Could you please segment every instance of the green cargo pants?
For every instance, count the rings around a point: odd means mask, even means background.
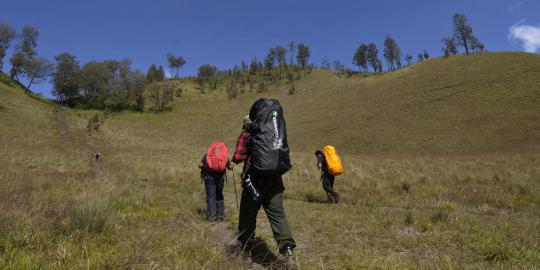
[[[269,187],[257,187],[257,189],[262,196],[261,200],[256,202],[252,199],[247,191],[243,190],[241,198],[238,230],[239,228],[239,234],[238,241],[244,246],[249,247],[250,241],[254,238],[256,226],[256,220],[259,209],[263,207],[270,223],[273,235],[278,245],[280,253],[282,252],[287,244],[294,248],[296,245],[291,232],[285,213],[283,205],[283,194],[284,188],[282,182],[280,181]]]

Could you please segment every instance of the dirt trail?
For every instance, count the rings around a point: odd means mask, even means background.
[[[60,137],[75,147],[79,147],[87,151],[91,160],[91,168],[96,174],[101,175],[104,171],[103,165],[100,160],[96,160],[94,155],[96,148],[84,141],[84,139],[79,136],[76,136],[74,133],[70,132],[69,128],[66,123],[65,117],[62,115],[63,111],[57,108],[54,112],[54,119],[55,119]]]
[[[236,228],[231,227],[230,221],[226,220],[223,222],[218,222],[210,224],[208,234],[208,239],[217,246],[223,249],[230,259],[235,261],[242,262],[242,258],[236,244],[238,235]],[[253,240],[253,247],[251,251],[251,265],[244,265],[244,269],[253,270],[265,269],[276,270],[285,269],[284,263],[280,261],[271,247],[269,247],[265,241],[258,237]],[[227,209],[234,209],[237,207],[234,199],[227,201],[225,217],[238,218],[234,216],[233,211],[227,211]],[[262,222],[267,222],[262,214],[257,223]],[[234,194],[227,193],[225,197],[233,198]]]

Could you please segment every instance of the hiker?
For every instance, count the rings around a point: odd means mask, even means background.
[[[224,215],[224,199],[223,192],[226,170],[227,169],[232,170],[235,166],[229,161],[227,148],[223,142],[212,142],[209,147],[206,154],[202,158],[199,167],[201,170],[201,178],[205,184],[207,211],[207,220],[210,222],[219,221],[223,221]]]
[[[244,124],[252,122],[240,135],[236,151],[235,162],[247,161],[247,167],[242,179],[243,190],[241,198],[238,229],[239,233],[238,241],[245,252],[246,259],[250,259],[250,252],[253,247],[253,240],[255,233],[258,211],[263,207],[270,223],[273,234],[278,246],[281,258],[286,265],[286,269],[296,269],[296,264],[293,257],[293,251],[296,246],[285,213],[283,205],[283,191],[285,190],[281,176],[291,168],[285,125],[282,108],[279,101],[270,99],[258,99],[251,108],[249,116],[250,121],[245,120]]]
[[[100,151],[97,149],[96,148],[94,155],[96,163],[98,160],[99,162],[99,159],[101,155]]]
[[[317,158],[317,166],[321,171],[321,179],[323,187],[327,195],[327,201],[331,203],[338,203],[340,198],[339,194],[334,190],[334,186],[335,176],[340,175],[343,171],[343,167],[340,159],[335,150],[333,146],[328,145],[323,148],[324,151],[318,150],[314,153]]]

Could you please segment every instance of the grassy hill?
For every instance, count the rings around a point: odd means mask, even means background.
[[[476,55],[433,59],[393,72],[372,76],[339,77],[328,71],[315,70],[296,84],[297,94],[289,96],[286,87],[274,87],[266,93],[246,93],[231,101],[219,93],[201,94],[191,85],[184,85],[186,95],[176,100],[174,111],[163,114],[122,113],[107,115],[100,131],[87,131],[86,126],[89,117],[102,112],[62,110],[26,96],[21,89],[0,84],[1,165],[0,264],[3,268],[35,267],[40,268],[139,268],[232,269],[240,267],[239,261],[229,257],[218,244],[228,241],[226,232],[203,222],[204,191],[195,166],[211,140],[222,140],[232,148],[241,126],[241,120],[255,100],[261,96],[279,98],[284,108],[294,169],[286,174],[286,211],[299,245],[297,254],[301,267],[307,269],[411,268],[444,269],[482,268],[486,269],[533,268],[540,264],[540,221],[540,154],[540,56],[520,53],[488,53]],[[341,193],[343,202],[337,205],[326,204],[312,152],[325,144],[335,144],[345,161],[346,173],[336,179],[336,190]],[[235,228],[237,213],[231,181],[226,186],[228,226]],[[275,245],[263,213],[258,230],[261,242],[274,252]],[[103,153],[103,163],[92,163],[91,154],[96,147]]]

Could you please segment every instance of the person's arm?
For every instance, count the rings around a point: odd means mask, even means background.
[[[241,134],[238,138],[236,146],[234,156],[233,154],[232,162],[238,164],[246,160],[247,144],[246,146],[247,140],[245,134]]]
[[[232,163],[228,158],[227,160],[227,167],[229,170],[233,170],[234,168],[234,163]]]
[[[201,169],[203,169],[205,167],[206,159],[206,154],[204,155],[203,156],[200,162],[198,167]]]
[[[324,156],[320,153],[317,153],[317,167],[320,169],[322,169],[323,164],[324,160]]]

